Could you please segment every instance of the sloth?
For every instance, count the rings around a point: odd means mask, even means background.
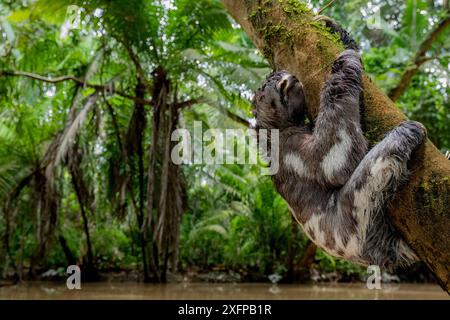
[[[426,130],[422,124],[409,120],[402,123],[387,134],[384,139],[368,151],[368,144],[361,129],[360,108],[362,101],[362,64],[357,45],[347,32],[331,20],[326,20],[326,25],[339,34],[346,48],[333,63],[329,76],[320,93],[320,111],[315,121],[308,123],[306,112],[307,102],[302,83],[293,75],[285,71],[272,72],[256,92],[253,101],[257,129],[279,129],[279,170],[272,177],[275,187],[288,204],[291,212],[311,240],[331,255],[364,265],[376,265],[391,270],[398,266],[406,266],[419,259],[394,228],[385,212],[389,201],[408,176],[407,163],[413,153],[426,138]]]

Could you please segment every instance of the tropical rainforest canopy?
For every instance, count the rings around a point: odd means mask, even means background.
[[[216,165],[202,164],[175,165],[169,158],[175,143],[170,134],[177,128],[192,129],[197,120],[205,129],[245,129],[252,123],[251,100],[254,91],[271,70],[271,65],[218,0],[136,0],[118,1],[96,0],[30,0],[16,1],[0,0],[0,240],[0,278],[35,279],[51,268],[64,275],[68,265],[81,264],[87,278],[98,279],[99,274],[118,271],[138,272],[139,278],[149,281],[167,281],[168,275],[189,272],[226,271],[236,279],[274,279],[297,280],[309,276],[310,268],[326,274],[337,270],[340,278],[358,277],[366,269],[330,256],[313,245],[292,218],[285,202],[276,192],[269,176],[261,175],[261,165],[225,164]],[[398,1],[358,0],[330,1],[305,1],[311,10],[330,16],[345,27],[361,46],[365,70],[407,116],[426,125],[430,140],[443,152],[450,149],[449,58],[450,50],[448,1],[416,0]],[[411,271],[403,270],[398,274],[406,276]]]

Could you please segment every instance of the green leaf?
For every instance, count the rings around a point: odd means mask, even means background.
[[[6,34],[7,38],[10,43],[14,43],[15,38],[15,34],[12,28],[12,27],[8,21],[5,17],[0,17],[0,24],[2,28]]]
[[[23,10],[18,10],[13,12],[8,16],[8,20],[15,23],[19,23],[24,22],[24,21],[29,19],[31,14],[31,10],[29,9],[21,9]]]

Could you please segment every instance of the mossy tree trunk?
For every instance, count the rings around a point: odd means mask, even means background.
[[[319,23],[313,21],[314,15],[300,0],[222,0],[226,8],[252,39],[254,43],[264,54],[275,69],[285,69],[298,77],[303,83],[309,105],[309,115],[313,118],[317,115],[319,104],[319,93],[334,60],[343,49],[342,44]],[[443,288],[448,292],[450,283],[450,163],[431,142],[427,141],[425,145],[418,150],[410,164],[411,175],[409,181],[396,195],[390,206],[389,213],[396,227],[419,256],[430,268]],[[365,111],[363,117],[364,132],[372,145],[381,139],[385,133],[406,119],[391,100],[376,87],[368,77],[364,76]]]

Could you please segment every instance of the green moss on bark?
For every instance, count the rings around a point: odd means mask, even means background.
[[[249,20],[255,28],[261,28],[265,20],[268,10],[261,8],[263,7],[258,7],[258,8],[252,11],[248,16]]]
[[[439,174],[431,174],[429,178],[420,184],[417,190],[416,197],[419,203],[421,203],[423,208],[431,210],[444,216],[448,209],[447,205],[450,201],[450,195],[446,192],[449,188],[450,182],[449,184],[450,179],[447,176],[443,178],[439,177]]]
[[[331,31],[331,29],[327,27],[322,23],[318,21],[312,21],[308,24],[314,28],[315,28],[316,33],[317,33],[329,40],[330,40],[341,48],[343,49],[344,48],[342,43],[338,34]]]
[[[283,10],[289,18],[296,18],[300,16],[300,15],[309,14],[311,13],[311,9],[308,8],[305,3],[301,2],[297,0],[278,0],[281,5]]]

